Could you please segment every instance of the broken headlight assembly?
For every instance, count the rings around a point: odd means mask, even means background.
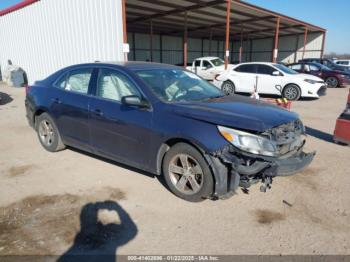
[[[218,130],[223,137],[234,146],[242,150],[250,153],[255,154],[266,156],[270,156],[275,157],[279,155],[279,154],[276,142],[264,137],[245,132],[238,130],[221,126],[218,126]]]

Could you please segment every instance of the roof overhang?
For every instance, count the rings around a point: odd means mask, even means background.
[[[187,12],[187,29],[189,37],[208,38],[211,31],[213,38],[224,38],[226,26],[226,0],[174,0],[170,1],[162,0],[126,0],[127,31],[132,32],[149,33],[152,22],[152,33],[159,34],[181,36],[184,34],[185,12]],[[280,18],[279,36],[288,35],[304,34],[306,27],[309,33],[316,32],[325,32],[325,29],[282,14],[278,13],[244,2],[237,0],[231,0],[230,31],[231,38],[238,40],[241,35],[246,39],[251,39],[273,37],[275,33],[276,23],[277,18]]]

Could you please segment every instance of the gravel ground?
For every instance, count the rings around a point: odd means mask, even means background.
[[[175,197],[154,177],[125,166],[70,149],[57,153],[48,153],[40,145],[36,135],[26,122],[24,104],[24,90],[0,85],[0,91],[4,98],[0,105],[0,140],[1,144],[0,159],[0,254],[68,254],[78,248],[86,253],[151,254],[350,254],[350,157],[350,148],[332,143],[332,135],[336,119],[345,106],[348,88],[330,89],[327,96],[317,100],[306,100],[293,103],[293,110],[299,113],[308,129],[307,151],[317,150],[316,158],[307,170],[293,177],[275,179],[271,190],[262,194],[257,186],[252,187],[248,195],[240,191],[231,199],[219,201],[205,201],[201,203],[189,203]]]

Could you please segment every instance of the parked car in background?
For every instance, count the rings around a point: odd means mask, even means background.
[[[215,78],[214,85],[221,89],[225,94],[232,94],[236,92],[241,93],[253,93],[256,85],[257,93],[264,94],[280,95],[290,100],[297,100],[301,97],[312,97],[317,98],[326,93],[326,84],[321,78],[314,76],[305,74],[301,74],[281,64],[258,62],[254,63],[246,63],[240,64],[226,71]]]
[[[215,76],[225,71],[225,64],[223,60],[218,57],[202,57],[194,60],[191,66],[186,67],[186,69],[195,73],[199,76],[206,80],[210,81],[214,80]]]
[[[27,117],[30,125],[37,131],[39,141],[45,149],[52,152],[64,149],[68,145],[159,175],[163,175],[170,190],[176,195],[188,201],[200,201],[206,198],[228,198],[240,186],[246,189],[254,183],[262,182],[261,191],[271,187],[272,179],[278,176],[288,176],[299,172],[309,165],[316,153],[303,153],[305,141],[305,129],[297,114],[279,108],[253,99],[240,96],[226,96],[214,86],[191,72],[175,66],[151,63],[128,62],[119,64],[105,63],[97,63],[78,65],[65,68],[28,88],[25,101]]]
[[[348,68],[350,68],[350,60],[335,60],[335,63],[339,65],[344,66]]]
[[[289,64],[288,67],[300,73],[302,73],[314,75],[324,79],[328,86],[333,88],[337,87],[341,87],[346,85],[350,85],[350,72],[348,73],[344,71],[334,70],[331,69],[324,65],[318,63],[308,62],[301,62],[297,63]]]
[[[333,60],[329,59],[312,58],[308,58],[306,59],[302,59],[297,62],[315,62],[321,64],[322,64],[333,70],[344,71],[348,71],[348,68],[345,66],[340,65],[336,64]]]

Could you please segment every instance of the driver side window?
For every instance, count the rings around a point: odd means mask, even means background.
[[[97,96],[100,97],[120,102],[123,96],[135,95],[140,96],[139,92],[135,86],[126,76],[119,72],[114,70],[106,69],[101,69],[99,73],[98,81]]]
[[[203,60],[203,67],[207,69],[212,68],[212,66],[210,62],[206,60]]]

